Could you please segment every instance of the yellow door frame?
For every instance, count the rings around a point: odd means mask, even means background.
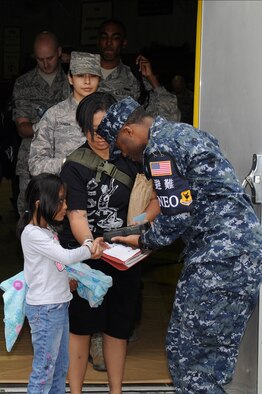
[[[202,10],[203,0],[198,0],[197,17],[196,33],[195,66],[194,89],[194,106],[193,123],[194,127],[199,127],[199,113],[200,107],[199,109],[200,101],[200,87],[201,79],[200,81],[201,63],[201,53],[202,31]]]

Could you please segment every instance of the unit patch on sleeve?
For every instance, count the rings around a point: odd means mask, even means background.
[[[188,180],[179,173],[174,161],[173,158],[164,155],[156,157],[156,156],[150,158],[149,162],[149,166],[155,189],[160,204],[161,212],[165,215],[174,215],[186,212],[191,212],[193,208],[192,197]]]

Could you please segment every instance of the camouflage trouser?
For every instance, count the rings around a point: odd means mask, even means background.
[[[225,393],[223,386],[231,380],[237,359],[240,343],[248,320],[257,302],[262,273],[262,261],[251,261],[248,255],[244,254],[224,261],[201,264],[193,264],[183,270],[176,292],[176,296],[167,335],[167,351],[169,367],[177,394],[185,393],[218,394]]]
[[[17,208],[19,215],[19,216],[23,215],[25,208],[25,191],[30,180],[30,176],[29,173],[27,177],[27,175],[19,175],[19,193],[17,201]]]

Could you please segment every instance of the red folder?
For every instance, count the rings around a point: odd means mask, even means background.
[[[116,268],[120,270],[126,270],[136,264],[140,261],[146,258],[150,253],[150,251],[145,251],[143,252],[139,249],[135,249],[125,245],[119,244],[107,244],[111,247],[103,252],[102,259],[110,264]]]

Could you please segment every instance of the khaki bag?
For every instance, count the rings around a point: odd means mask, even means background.
[[[127,222],[128,225],[132,223],[132,218],[144,212],[148,205],[152,196],[153,188],[153,184],[152,179],[148,180],[144,174],[137,174],[135,180],[130,196],[128,211]]]

